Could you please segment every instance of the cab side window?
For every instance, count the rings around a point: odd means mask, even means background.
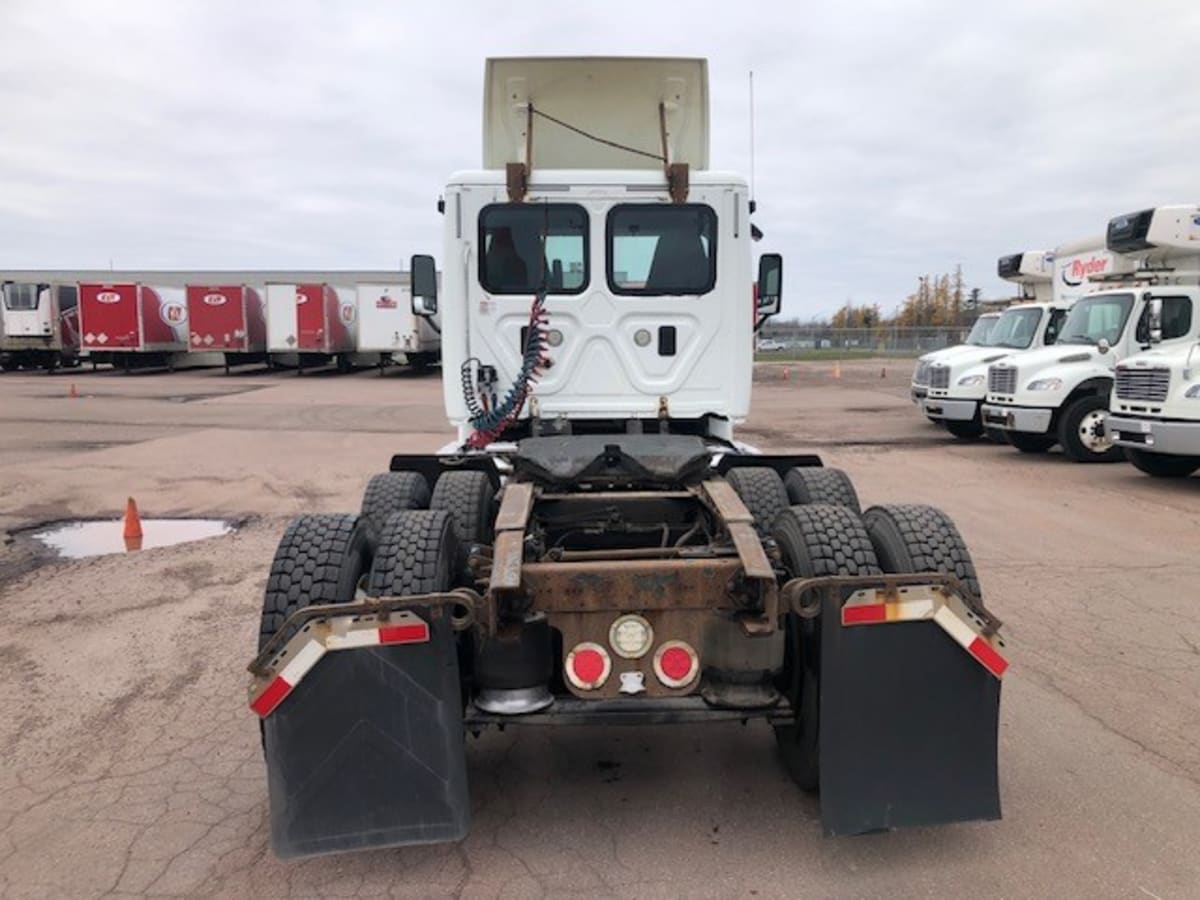
[[[1192,304],[1190,298],[1184,297],[1163,297],[1161,318],[1162,336],[1163,340],[1184,337],[1190,332],[1192,321]]]
[[[1063,322],[1067,315],[1067,311],[1060,309],[1054,309],[1050,311],[1050,317],[1046,327],[1044,342],[1047,345],[1055,344]]]

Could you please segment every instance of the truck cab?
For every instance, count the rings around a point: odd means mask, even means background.
[[[1113,442],[1140,471],[1155,477],[1185,477],[1200,468],[1200,370],[1195,328],[1190,321],[1199,300],[1196,285],[1200,283],[1200,207],[1185,206],[1150,210],[1130,217],[1129,241],[1156,255],[1157,268],[1142,291],[1148,310],[1147,340],[1151,348],[1118,362],[1105,427]]]
[[[988,373],[988,395],[983,410],[984,425],[1004,430],[1010,442],[1024,452],[1043,452],[1058,442],[1067,456],[1076,462],[1108,462],[1122,458],[1105,423],[1117,363],[1152,346],[1150,309],[1162,308],[1162,346],[1175,346],[1194,341],[1198,322],[1193,313],[1198,297],[1196,287],[1174,270],[1168,248],[1147,242],[1146,233],[1156,215],[1159,219],[1158,231],[1170,231],[1174,242],[1187,241],[1193,207],[1166,207],[1111,219],[1106,236],[1106,254],[1067,269],[1072,277],[1081,276],[1089,282],[1092,291],[1074,302],[1054,346],[1018,354],[991,364]]]
[[[964,353],[968,353],[984,346],[989,334],[1000,318],[1000,312],[986,312],[978,316],[963,343],[924,354],[916,362],[910,384],[910,398],[919,408],[929,391],[931,368],[936,364],[948,361]]]
[[[1022,299],[1004,310],[979,346],[939,359],[930,365],[928,372],[928,394],[922,405],[923,412],[929,419],[942,423],[953,436],[964,439],[979,438],[984,432],[980,409],[986,393],[987,366],[1014,352],[1053,344],[1067,311],[1053,299],[1052,254],[1047,251],[1031,251],[1001,257],[998,263],[999,276],[1021,285]]]

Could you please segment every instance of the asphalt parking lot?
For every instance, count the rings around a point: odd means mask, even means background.
[[[817,804],[787,780],[766,725],[506,730],[467,743],[474,824],[462,843],[280,863],[267,847],[265,778],[255,721],[245,708],[246,675],[267,567],[287,518],[304,511],[355,511],[366,480],[397,450],[431,451],[449,441],[438,376],[178,373],[124,376],[106,371],[0,377],[0,608],[0,897],[129,896],[488,898],[557,897],[1052,897],[1191,898],[1200,892],[1200,604],[1200,479],[1157,483],[1126,465],[1076,466],[1056,454],[1030,458],[1001,445],[958,443],[918,415],[906,398],[910,362],[845,363],[836,379],[829,364],[763,365],[757,371],[754,414],[740,435],[761,448],[814,450],[852,475],[865,504],[907,501],[934,503],[951,513],[972,548],[989,607],[1006,622],[1012,668],[1005,680],[1001,725],[1002,821],[834,840],[821,837]],[[131,494],[146,515],[228,517],[240,523],[234,534],[187,545],[88,560],[56,561],[38,555],[24,528],[59,519],[118,516]]]

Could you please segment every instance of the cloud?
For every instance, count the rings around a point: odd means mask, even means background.
[[[994,274],[996,257],[1099,233],[1114,214],[1154,205],[1194,201],[1200,194],[1200,174],[1193,162],[1200,121],[1190,85],[1200,12],[1190,0],[1154,0],[1121,8],[1102,2],[917,3],[855,2],[817,6],[692,3],[685,8],[615,0],[506,12],[496,5],[205,1],[153,2],[8,0],[0,9],[6,51],[0,69],[0,267],[123,267],[395,267],[413,251],[440,250],[442,224],[433,202],[451,171],[479,166],[481,83],[485,56],[526,54],[701,55],[710,59],[714,167],[749,172],[747,72],[754,68],[757,100],[756,186],[765,245],[788,256],[787,311],[804,317],[828,312],[848,299],[892,306],[927,272],[945,271],[962,261],[968,280],[993,297],[1010,293]]]

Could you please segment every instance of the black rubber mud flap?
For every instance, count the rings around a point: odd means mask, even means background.
[[[997,764],[997,747],[1000,683],[933,621],[898,622],[844,627],[840,620],[840,602],[827,598],[823,612],[819,722],[820,797],[824,830],[833,837],[906,827],[1000,818]]]
[[[432,618],[430,642],[328,652],[264,722],[273,850],[282,858],[291,858],[360,849],[454,841],[465,837],[470,819],[457,654],[447,618]]]

